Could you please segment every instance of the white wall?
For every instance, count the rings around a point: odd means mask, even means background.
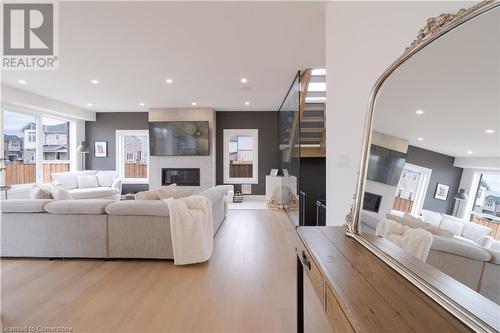
[[[209,156],[150,156],[150,167],[149,171],[150,175],[150,190],[161,186],[161,168],[200,168],[200,187],[193,187],[194,190],[199,191],[215,186],[215,155],[215,111],[210,108],[176,108],[166,109],[150,109],[149,116],[149,122],[164,121],[209,121],[210,149]]]
[[[427,18],[446,12],[455,12],[461,8],[471,6],[471,2],[347,2],[335,2],[328,3],[326,11],[326,59],[327,81],[326,123],[327,155],[326,161],[327,171],[326,179],[327,187],[326,197],[328,206],[327,225],[342,225],[350,209],[356,185],[358,166],[361,154],[364,119],[372,86],[385,69],[398,57],[417,35],[418,30],[425,25]]]

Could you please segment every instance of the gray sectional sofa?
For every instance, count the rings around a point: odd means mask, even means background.
[[[23,200],[1,200],[1,257],[91,258],[128,258],[173,259],[170,229],[169,211],[166,203],[161,200],[132,200],[118,201],[102,199],[74,200]],[[233,188],[229,186],[216,186],[199,194],[211,200],[214,228],[214,236],[224,220],[227,212],[226,194]]]

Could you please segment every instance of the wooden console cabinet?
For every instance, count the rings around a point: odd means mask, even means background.
[[[304,274],[308,274],[331,325],[331,332],[434,332],[438,333],[449,332],[470,332],[470,329],[379,259],[355,240],[345,236],[343,227],[298,227],[297,232],[297,299],[298,303],[297,332],[304,332],[304,307],[303,286]]]

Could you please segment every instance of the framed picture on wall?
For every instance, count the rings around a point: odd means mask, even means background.
[[[99,158],[107,158],[108,156],[108,142],[106,141],[95,141],[94,148],[94,157]]]
[[[434,196],[435,199],[446,201],[447,199],[448,194],[449,190],[449,186],[442,184],[438,183],[436,187],[436,190]]]

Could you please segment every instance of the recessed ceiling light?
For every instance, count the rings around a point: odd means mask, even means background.
[[[18,80],[18,83],[23,84],[23,85],[28,83],[26,82],[28,81],[22,80]]]
[[[141,103],[140,101],[139,106],[144,106],[145,105],[142,101]]]
[[[417,115],[421,115],[425,113],[424,112],[423,110],[417,110],[416,113]]]
[[[95,85],[99,84],[99,81],[95,79],[92,79],[91,82],[93,84],[97,84]]]
[[[247,101],[244,103],[246,106],[250,105],[250,103],[251,102]]]
[[[471,150],[467,151],[467,154],[473,154],[473,151],[469,151]]]
[[[423,139],[424,138],[420,137],[416,139],[419,141],[423,141]]]
[[[90,107],[94,105],[91,103],[87,103],[87,107],[88,106]]]
[[[240,82],[241,80],[241,83],[247,83],[248,82],[247,78],[241,78]]]
[[[173,82],[173,80],[169,78],[168,77],[165,81],[167,82],[165,83],[172,84]]]
[[[487,129],[486,128],[485,133],[490,134],[492,134],[496,132],[492,129]]]
[[[196,106],[198,104],[196,102],[192,102],[191,104],[192,106]]]

